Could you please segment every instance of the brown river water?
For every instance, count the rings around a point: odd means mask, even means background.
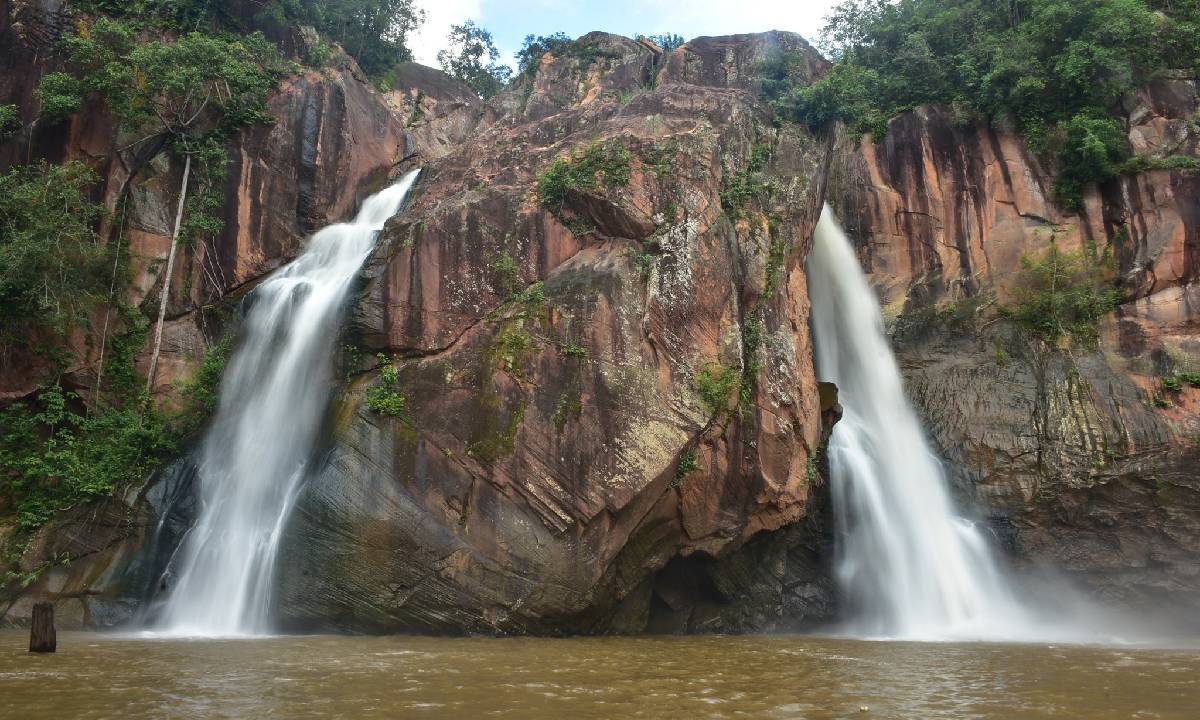
[[[1200,651],[1081,646],[873,642],[803,636],[467,639],[317,636],[225,641],[188,641],[60,632],[58,654],[37,656],[26,653],[27,633],[3,630],[0,634],[0,718],[31,720],[46,718],[514,718],[529,720],[612,718],[731,718],[990,719],[1055,718],[1097,720],[1124,718],[1200,719]]]

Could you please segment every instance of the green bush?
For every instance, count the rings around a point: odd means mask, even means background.
[[[702,402],[710,415],[716,415],[729,409],[729,398],[739,386],[741,378],[736,368],[715,364],[707,367],[697,374],[695,380],[695,386]]]
[[[1062,142],[1058,155],[1059,165],[1055,188],[1060,201],[1069,208],[1078,209],[1082,204],[1082,194],[1087,185],[1105,181],[1117,175],[1119,164],[1127,154],[1127,142],[1124,130],[1120,122],[1113,118],[1090,113],[1079,113],[1061,125]]]
[[[1098,321],[1114,311],[1123,299],[1123,294],[1106,280],[1107,270],[1088,248],[1075,252],[1063,252],[1053,243],[1042,258],[1023,257],[1021,270],[1014,290],[1015,304],[1002,307],[1002,313],[1052,345],[1065,336],[1086,346],[1098,341]]]
[[[1123,138],[1116,138],[1107,116],[1123,96],[1165,69],[1200,67],[1200,5],[1166,0],[1022,0],[1018,2],[982,2],[978,0],[845,0],[833,9],[824,30],[823,48],[839,61],[827,77],[807,88],[795,88],[784,71],[786,60],[774,59],[763,66],[763,95],[775,103],[781,116],[819,128],[839,119],[858,132],[882,134],[890,118],[910,108],[927,103],[951,104],[967,115],[1014,119],[1036,152],[1054,151],[1063,175],[1058,189],[1065,203],[1077,206],[1084,185],[1111,178],[1127,146]]]
[[[83,415],[72,409],[80,406],[78,396],[53,383],[42,388],[35,400],[17,402],[0,411],[0,423],[5,429],[0,444],[0,488],[16,511],[17,527],[23,531],[32,531],[47,521],[54,513],[86,500],[111,494],[115,491],[142,482],[156,466],[176,450],[175,434],[163,416],[153,412],[139,412],[127,406],[97,410]]]
[[[556,54],[561,53],[572,45],[572,39],[563,33],[559,32],[548,36],[537,36],[530,34],[525,37],[521,48],[514,56],[518,63],[518,72],[524,74],[535,70],[542,57],[548,53]]]
[[[1173,155],[1165,157],[1139,156],[1128,159],[1117,168],[1117,172],[1121,174],[1136,174],[1149,171],[1160,170],[1200,170],[1200,158],[1180,155]]]
[[[22,125],[18,107],[12,104],[0,104],[0,141],[4,140],[14,135],[20,130]]]
[[[402,393],[399,383],[399,373],[392,360],[381,354],[377,357],[381,364],[379,372],[379,385],[368,389],[365,396],[366,404],[371,410],[381,415],[392,417],[403,417],[407,409],[407,399]]]
[[[106,298],[111,280],[112,263],[106,247],[94,229],[104,213],[102,206],[89,201],[90,191],[100,178],[82,162],[72,162],[62,166],[41,164],[18,167],[0,177],[0,343],[30,341],[39,334],[51,336],[45,339],[56,342]]]
[[[511,68],[497,62],[500,56],[489,31],[476,25],[468,19],[463,25],[452,25],[448,40],[448,47],[438,52],[437,57],[439,63],[445,72],[467,84],[474,92],[485,99],[496,95],[508,81],[512,73]]]
[[[727,174],[723,179],[723,186],[719,196],[725,210],[735,217],[739,215],[749,201],[763,193],[767,187],[763,179],[762,172],[770,155],[770,147],[762,144],[753,146],[745,170]]]
[[[698,456],[693,449],[686,449],[679,457],[671,487],[679,487],[685,479],[699,468]]]
[[[570,191],[583,192],[595,191],[601,187],[609,188],[627,185],[630,179],[632,154],[616,140],[592,143],[582,154],[574,153],[568,158],[557,158],[538,180],[538,195],[543,206],[556,212],[560,211]]]

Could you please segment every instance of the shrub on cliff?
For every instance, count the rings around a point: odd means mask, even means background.
[[[1169,67],[1196,68],[1200,63],[1200,5],[1162,0],[1027,0],[1003,3],[974,0],[845,0],[828,17],[822,46],[839,61],[827,77],[808,88],[765,87],[784,115],[817,127],[839,119],[858,132],[883,133],[888,118],[924,103],[949,103],[992,118],[1010,117],[1027,136],[1035,150],[1054,153],[1062,170],[1061,198],[1074,205],[1084,184],[1113,177],[1125,143],[1115,143],[1104,119],[1122,95]]]
[[[1063,339],[1070,339],[1082,345],[1093,345],[1098,339],[1098,324],[1101,319],[1114,311],[1123,299],[1122,293],[1110,283],[1107,259],[1096,258],[1094,248],[1088,247],[1072,252],[1061,251],[1053,241],[1046,253],[1038,258],[1022,257],[1022,268],[1014,289],[1014,303],[1002,308],[1003,314],[1053,346]]]
[[[570,191],[592,191],[602,187],[617,187],[627,185],[630,179],[632,154],[617,141],[595,142],[581,153],[574,153],[568,158],[557,158],[538,180],[538,195],[543,206],[555,212],[560,211]]]
[[[235,4],[220,0],[73,0],[71,6],[90,13],[137,20],[175,31],[217,34],[228,32],[247,35],[274,24],[315,27],[322,36],[341,44],[365,72],[374,77],[381,77],[398,63],[412,60],[412,54],[407,44],[409,36],[424,21],[425,13],[413,0],[256,0],[239,10]]]
[[[43,164],[19,167],[0,177],[0,348],[15,342],[28,343],[39,337],[44,354],[53,354],[70,328],[85,319],[89,311],[105,301],[109,285],[112,261],[94,228],[104,209],[88,199],[91,188],[99,181],[94,172],[80,162],[59,166]]]

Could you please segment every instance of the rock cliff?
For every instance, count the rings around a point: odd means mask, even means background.
[[[1163,379],[1200,368],[1200,319],[1196,281],[1200,265],[1200,173],[1193,170],[1156,170],[1124,175],[1087,194],[1080,211],[1068,211],[1053,200],[1053,174],[1014,132],[958,117],[948,108],[922,107],[894,119],[880,140],[840,135],[832,171],[830,197],[885,305],[910,391],[966,499],[990,513],[1017,559],[1032,564],[1051,563],[1106,602],[1137,607],[1168,607],[1193,620],[1200,597],[1200,414],[1200,390],[1185,382],[1175,391]],[[1108,261],[1124,300],[1114,315],[1101,320],[1098,346],[1050,347],[996,311],[1013,299],[1024,257],[1041,257],[1053,241],[1062,251],[1085,249]],[[1125,99],[1123,109],[1132,149],[1143,159],[1196,156],[1200,139],[1194,122],[1199,105],[1194,78],[1164,78]]]
[[[467,138],[443,156],[426,163],[408,210],[388,227],[367,270],[367,285],[353,313],[348,339],[359,355],[396,362],[408,409],[401,418],[381,417],[361,401],[377,381],[374,370],[355,375],[337,410],[328,465],[303,491],[288,529],[280,576],[283,619],[296,628],[503,632],[640,631],[659,621],[694,630],[766,624],[782,615],[786,561],[765,587],[718,586],[724,564],[756,537],[796,524],[812,507],[822,423],[812,364],[803,262],[824,189],[829,142],[793,125],[776,126],[754,91],[754,70],[774,48],[803,54],[799,84],[823,72],[826,64],[796,36],[786,34],[701,38],[671,53],[622,37],[594,33],[541,63],[483,108]],[[556,161],[585,165],[600,157],[606,182],[571,186],[551,205],[538,185]],[[733,200],[730,187],[753,176],[754,189]],[[782,560],[788,539],[777,535]]]
[[[1200,605],[1200,387],[1164,387],[1163,378],[1200,370],[1196,278],[1200,265],[1200,173],[1161,169],[1125,176],[1088,194],[1079,212],[1054,202],[1052,173],[1015,133],[931,106],[895,118],[879,142],[835,132],[820,134],[778,119],[756,93],[765,59],[786,51],[794,86],[823,76],[828,64],[799,37],[785,32],[698,39],[668,53],[648,42],[594,32],[543,58],[487,103],[439,71],[412,64],[396,69],[394,93],[378,93],[348,58],[289,76],[269,99],[276,124],[245,129],[230,140],[220,236],[185,250],[173,282],[155,399],[168,404],[256,281],[294,256],[308,231],[351,214],[360,198],[403,170],[422,169],[406,208],[383,232],[348,314],[326,440],[285,531],[277,578],[279,622],[289,630],[519,633],[736,631],[792,627],[834,616],[829,521],[820,448],[838,414],[836,388],[815,381],[804,259],[824,200],[832,201],[883,300],[909,387],[965,501],[984,510],[1018,563],[1054,563],[1098,596],[1130,606],[1166,605],[1184,615]],[[19,562],[34,584],[3,596],[3,622],[22,622],[34,596],[56,600],[65,626],[105,627],[127,621],[171,588],[159,581],[195,511],[194,468],[185,456],[129,495],[75,508],[38,533]],[[0,167],[39,158],[86,161],[104,178],[97,200],[123,213],[135,275],[130,303],[156,306],[181,166],[138,154],[98,103],[57,127],[37,127],[32,91],[55,59],[45,51],[63,28],[44,2],[37,14],[3,14],[0,101],[19,105],[28,132],[0,145]],[[1013,298],[1023,256],[1037,256],[1052,243],[1109,257],[1126,300],[1101,326],[1097,347],[1051,347],[997,312]],[[1131,146],[1146,159],[1198,155],[1196,80],[1179,76],[1158,81],[1124,103]],[[24,397],[45,378],[36,357],[0,357],[0,398]],[[81,343],[69,382],[90,388],[99,359]],[[380,415],[365,400],[382,389],[400,395],[401,413]],[[383,365],[395,367],[396,387],[383,388]],[[280,42],[303,53],[302,34]]]

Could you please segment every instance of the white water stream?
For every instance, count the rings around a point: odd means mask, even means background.
[[[386,221],[398,212],[418,173],[413,170],[398,183],[367,199],[353,222],[332,225],[314,234],[305,252],[257,287],[246,301],[251,304],[242,324],[240,341],[222,381],[217,414],[198,451],[198,478],[201,503],[196,523],[186,537],[172,566],[175,579],[158,628],[164,634],[184,636],[242,636],[268,633],[271,583],[281,532],[318,439],[330,392],[333,348],[347,294]]]
[[[906,639],[1018,639],[1044,635],[1033,630],[1031,614],[1014,596],[1012,585],[994,555],[989,531],[956,514],[942,468],[927,442],[918,419],[906,397],[899,368],[884,331],[879,306],[848,241],[828,207],[819,222],[808,264],[808,271],[819,378],[837,384],[845,416],[834,426],[828,449],[835,520],[838,532],[836,574],[851,620],[850,632],[857,635]]]

